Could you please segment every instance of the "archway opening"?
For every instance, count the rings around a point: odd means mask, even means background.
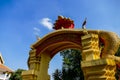
[[[48,73],[50,76],[50,80],[54,80],[53,75],[53,73],[56,72],[54,71],[58,69],[61,70],[62,69],[63,61],[63,59],[61,55],[60,57],[60,52],[58,52],[51,60],[49,63]]]
[[[69,78],[67,77],[77,80],[81,80],[79,79],[83,80],[84,78],[83,73],[81,67],[81,59],[82,61],[81,51],[77,49],[71,48],[69,49],[67,49],[59,51],[57,54],[55,54],[49,63],[49,67],[48,72],[51,78],[50,80],[56,80],[56,78],[60,78],[57,80],[61,79],[66,80],[66,78]],[[50,70],[53,69],[55,70]]]
[[[41,58],[41,60],[39,70],[40,70],[38,74],[38,79],[45,79],[43,80],[47,79],[46,80],[50,78],[49,74],[48,73],[49,64],[52,58],[57,54],[58,54],[58,52],[63,50],[70,49],[74,49],[81,50],[81,40],[80,35],[77,35],[80,33],[76,34],[78,33],[73,34],[61,32],[63,33],[59,34],[61,33],[54,35],[56,34],[54,34],[50,36],[45,36],[45,38],[44,38],[36,43],[36,44],[33,45],[34,48],[36,48],[36,56],[40,56]],[[45,77],[46,76],[48,77]]]

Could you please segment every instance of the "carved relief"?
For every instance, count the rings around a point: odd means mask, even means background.
[[[30,70],[39,70],[40,60],[41,58],[38,56],[36,56],[36,50],[34,49],[32,50],[30,50],[28,61],[28,66]]]

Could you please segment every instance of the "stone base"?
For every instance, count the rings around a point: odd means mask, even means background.
[[[34,70],[29,70],[27,71],[23,71],[22,74],[22,80],[37,80],[37,72]]]
[[[115,61],[110,59],[98,59],[98,60],[84,61],[81,62],[81,66],[83,70],[85,78],[85,80],[116,80],[114,74],[115,76],[116,64],[115,66]]]

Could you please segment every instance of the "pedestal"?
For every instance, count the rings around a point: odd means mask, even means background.
[[[115,61],[114,61],[110,59],[97,59],[99,60],[86,61],[82,61],[81,64],[82,69],[84,73],[85,80],[116,80],[114,74],[115,76],[116,64],[115,66]]]
[[[29,70],[27,71],[23,71],[22,74],[22,79],[25,80],[37,80],[37,71],[33,70]]]

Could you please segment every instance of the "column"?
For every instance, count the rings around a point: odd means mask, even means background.
[[[97,34],[89,34],[85,35],[81,37],[82,43],[82,54],[83,60],[90,61],[88,60],[100,59],[99,45],[99,38]]]
[[[110,59],[104,58],[104,59],[102,58],[101,60],[100,56],[99,41],[99,39],[98,34],[87,34],[81,37],[82,42],[81,40],[82,44],[82,55],[83,61],[81,62],[81,66],[84,74],[85,80],[115,80],[115,76],[114,78],[116,66],[115,63],[115,61]]]
[[[50,80],[50,75],[48,75],[49,61],[50,63],[51,58],[49,54],[47,54],[47,51],[46,53],[42,53],[41,55],[41,59],[39,68],[40,70],[38,74],[39,75],[37,79],[38,80]]]
[[[34,49],[30,51],[28,60],[28,64],[29,70],[25,71],[22,72],[22,76],[23,80],[37,80],[38,75],[37,77],[37,75],[39,71],[40,59],[40,57],[38,56],[36,56],[36,50]]]

